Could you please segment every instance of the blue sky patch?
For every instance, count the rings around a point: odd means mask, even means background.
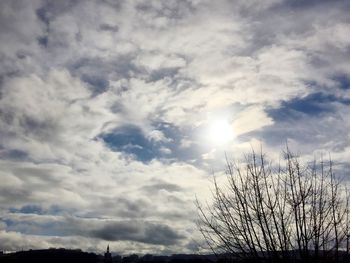
[[[112,149],[134,155],[138,160],[146,162],[152,160],[157,154],[157,149],[154,144],[145,137],[140,129],[136,127],[130,126],[129,127],[125,127],[108,134],[102,136],[102,138],[107,145]]]
[[[267,111],[270,116],[277,121],[281,121],[291,119],[295,119],[299,118],[301,114],[313,116],[317,116],[322,114],[334,112],[336,110],[334,103],[339,103],[343,104],[350,105],[350,100],[348,99],[339,98],[335,96],[330,94],[318,93],[314,93],[302,98],[298,98],[288,101],[282,103],[280,108]]]
[[[82,80],[88,84],[91,88],[93,92],[97,94],[102,93],[107,90],[109,85],[108,81],[104,78],[99,76],[95,76],[86,74],[83,74],[81,78]]]
[[[19,208],[9,208],[9,212],[14,213],[30,214],[45,215],[57,215],[61,213],[65,210],[60,207],[56,205],[53,205],[48,208],[44,208],[39,205],[32,204],[28,204]]]
[[[341,90],[346,90],[350,89],[350,76],[341,74],[342,75],[338,75],[332,79],[338,83],[338,88],[343,89]]]
[[[42,207],[38,205],[27,205],[20,208],[10,208],[9,211],[13,213],[18,213],[33,214],[37,214],[41,215],[44,214]]]
[[[194,144],[189,148],[181,148],[181,141],[186,135],[191,141],[191,133],[194,131],[188,130],[180,130],[176,126],[163,122],[154,124],[155,128],[162,132],[169,141],[156,141],[146,138],[142,131],[135,126],[130,126],[119,129],[111,133],[103,135],[102,138],[109,147],[114,150],[130,154],[136,157],[137,160],[145,162],[151,161],[153,159],[164,159],[180,161],[185,161],[189,159],[194,159],[201,155],[198,145]],[[172,152],[166,153],[161,151],[165,148],[169,149]]]

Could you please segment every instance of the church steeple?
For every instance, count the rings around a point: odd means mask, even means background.
[[[104,255],[104,262],[107,263],[112,263],[112,256],[110,252],[109,244],[108,243],[106,253]]]

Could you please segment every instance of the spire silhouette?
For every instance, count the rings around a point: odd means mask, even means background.
[[[112,256],[110,252],[109,244],[108,243],[106,253],[104,255],[104,262],[107,263],[112,263]]]

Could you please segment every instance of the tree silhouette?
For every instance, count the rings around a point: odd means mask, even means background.
[[[308,163],[303,163],[287,149],[281,164],[275,166],[261,153],[257,155],[254,151],[246,157],[244,162],[236,163],[227,161],[226,178],[226,184],[222,185],[214,177],[213,198],[213,203],[204,205],[197,201],[200,219],[198,225],[201,232],[211,249],[217,254],[230,256],[236,260],[279,262],[338,262],[348,259],[350,230],[349,223],[349,194],[345,186],[334,174],[331,160]]]

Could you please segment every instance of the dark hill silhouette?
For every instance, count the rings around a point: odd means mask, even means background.
[[[94,263],[99,262],[99,258],[96,254],[92,253],[83,252],[80,250],[55,249],[54,249],[48,249],[44,250],[36,250],[22,251],[14,253],[8,254],[4,254],[0,255],[0,263],[29,263],[33,262],[38,263],[76,263],[80,262],[89,263]]]
[[[140,257],[135,254],[126,256],[114,255],[111,257],[106,257],[106,252],[104,256],[91,253],[84,252],[80,250],[72,250],[60,248],[60,249],[33,250],[16,252],[7,254],[0,254],[0,263],[51,263],[81,263],[79,262],[88,263],[217,263],[217,258],[213,255],[180,254],[174,254],[170,256],[152,255],[148,254]]]
[[[245,263],[260,262],[267,263],[272,261],[262,259],[256,261],[252,261],[238,257],[237,255],[223,254],[216,256],[212,254],[207,255],[189,254],[175,254],[168,256],[152,255],[148,254],[140,257],[136,254],[125,256],[115,255],[111,258],[98,254],[84,252],[80,250],[74,250],[64,249],[31,250],[5,254],[0,253],[0,263],[81,263],[79,262],[86,263]],[[316,259],[312,257],[306,263],[329,263],[334,262],[334,254],[324,251],[320,251],[323,256]],[[306,261],[301,260],[297,250],[289,251],[290,260],[289,263],[301,263]],[[344,251],[340,251],[338,259],[338,262],[345,263],[350,262],[349,255]],[[285,261],[277,261],[280,263]]]

